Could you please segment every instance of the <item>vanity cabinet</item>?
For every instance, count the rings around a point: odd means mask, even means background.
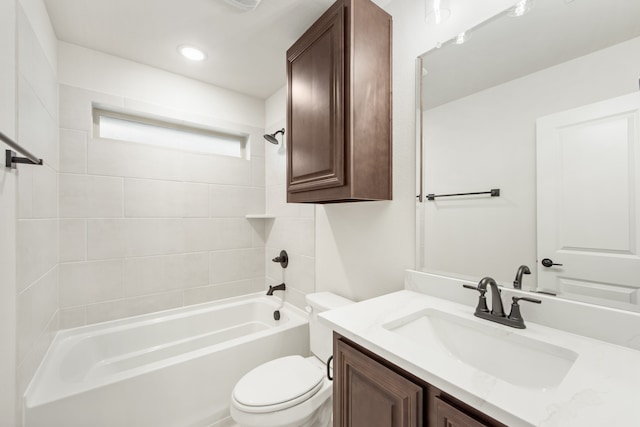
[[[334,332],[334,353],[333,370],[334,374],[333,395],[334,427],[498,427],[507,427],[500,423],[387,361],[374,353]]]
[[[287,202],[328,203],[375,200],[392,200],[391,55],[392,19],[389,15],[369,0],[338,0],[311,26],[287,52]]]

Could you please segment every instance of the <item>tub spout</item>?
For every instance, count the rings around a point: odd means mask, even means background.
[[[274,291],[285,291],[286,287],[285,283],[281,283],[280,285],[274,286],[269,286],[269,290],[268,290],[266,295],[271,296],[272,296]]]

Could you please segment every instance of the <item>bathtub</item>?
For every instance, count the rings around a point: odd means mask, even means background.
[[[308,324],[306,313],[288,304],[282,307],[280,320],[274,320],[273,313],[279,306],[280,298],[254,294],[246,296],[67,330],[58,333],[25,394],[23,410],[23,426],[28,427],[160,427],[164,426],[189,427],[209,426],[228,417],[230,397],[234,384],[249,370],[273,358],[294,354],[308,355]]]

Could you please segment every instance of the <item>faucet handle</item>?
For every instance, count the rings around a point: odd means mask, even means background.
[[[512,297],[511,311],[508,317],[509,320],[515,323],[514,327],[522,329],[526,327],[520,311],[520,307],[518,303],[520,301],[525,301],[538,304],[542,304],[542,301],[537,299],[526,297]]]
[[[482,312],[484,313],[488,313],[489,311],[487,304],[485,293],[486,293],[486,289],[475,286],[464,284],[462,286],[467,289],[477,290],[480,294],[478,302],[476,309],[476,313]]]
[[[520,300],[538,304],[541,304],[542,302],[541,300],[527,297],[512,297],[513,304],[515,304],[517,305]]]
[[[478,291],[483,297],[486,292],[486,289],[482,289],[476,286],[465,284],[461,285],[466,289],[470,289]]]

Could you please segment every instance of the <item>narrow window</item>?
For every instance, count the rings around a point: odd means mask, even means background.
[[[235,134],[193,126],[115,112],[99,109],[93,109],[95,133],[101,138],[138,143],[198,153],[222,155],[241,158],[246,158],[246,145],[248,136],[240,133]]]

